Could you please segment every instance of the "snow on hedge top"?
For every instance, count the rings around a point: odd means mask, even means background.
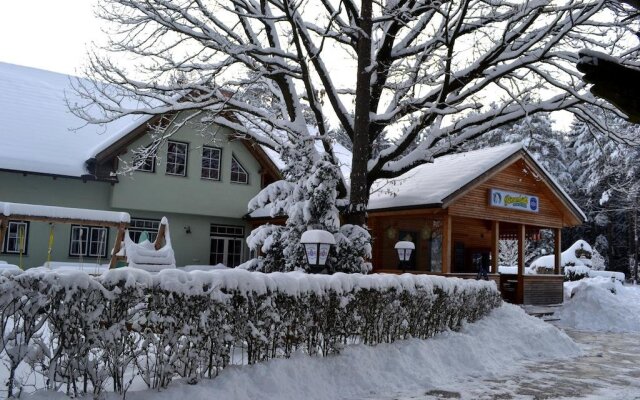
[[[0,214],[9,217],[13,215],[20,216],[26,216],[52,218],[59,218],[92,221],[120,223],[130,223],[130,215],[125,212],[119,212],[85,209],[38,205],[4,202],[0,202]]]
[[[436,158],[434,162],[421,165],[395,179],[384,181],[377,181],[374,185],[374,191],[371,195],[368,210],[410,206],[442,204],[445,198],[475,179],[510,156],[523,149],[522,143],[504,145],[478,150],[453,154]]]
[[[94,156],[96,150],[111,142],[142,122],[148,117],[127,117],[105,125],[87,125],[85,121],[73,115],[69,110],[65,101],[65,96],[71,105],[87,103],[73,91],[71,83],[76,78],[62,74],[0,62],[0,114],[2,118],[2,128],[0,128],[0,169],[12,170],[78,177],[86,174],[85,161]]]
[[[208,294],[223,299],[229,292],[265,294],[276,292],[292,296],[311,294],[324,295],[333,290],[338,295],[360,290],[383,290],[392,289],[413,292],[419,289],[430,291],[438,288],[449,294],[456,292],[470,292],[481,290],[497,291],[497,287],[493,281],[480,281],[438,276],[407,274],[398,275],[392,274],[373,274],[369,275],[337,273],[332,275],[311,275],[300,272],[276,273],[268,274],[237,269],[231,269],[187,272],[179,269],[166,269],[154,274],[140,269],[125,267],[108,270],[100,276],[92,278],[84,271],[50,270],[43,268],[34,268],[23,271],[0,271],[0,278],[5,274],[28,276],[34,274],[44,280],[54,280],[62,287],[88,287],[90,279],[95,279],[107,288],[119,285],[125,288],[141,290],[155,286],[165,290],[190,296]]]

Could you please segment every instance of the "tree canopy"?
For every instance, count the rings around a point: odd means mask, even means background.
[[[424,0],[317,0],[101,0],[97,14],[111,23],[110,40],[104,51],[92,54],[86,71],[95,84],[77,83],[77,90],[90,101],[85,105],[73,105],[73,112],[92,123],[105,123],[129,114],[160,114],[193,109],[208,122],[227,127],[277,151],[310,137],[321,142],[331,158],[334,126],[352,143],[353,159],[350,186],[350,210],[359,216],[355,222],[362,223],[371,185],[379,178],[392,178],[434,158],[454,151],[463,143],[493,129],[536,113],[567,109],[587,121],[597,122],[583,105],[597,102],[587,90],[575,68],[578,48],[588,47],[610,52],[625,52],[625,44],[619,40],[629,28],[615,20],[615,16],[600,16],[605,0],[446,0],[435,2]]]

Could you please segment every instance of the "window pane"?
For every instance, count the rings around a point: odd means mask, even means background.
[[[183,143],[173,142],[169,141],[167,149],[167,160],[166,173],[168,174],[186,176],[187,151],[187,144]]]
[[[4,249],[5,253],[21,253],[26,254],[27,250],[28,226],[28,222],[10,221],[8,224],[4,243],[0,243],[0,250]]]
[[[71,232],[70,249],[70,255],[77,256],[86,256],[88,248],[88,241],[89,229],[88,227],[72,226]]]
[[[201,172],[201,177],[205,179],[210,179],[219,180],[220,168],[220,149],[208,147],[203,147],[202,165]]]
[[[231,182],[238,183],[248,183],[248,176],[246,171],[238,161],[233,156],[231,167]]]

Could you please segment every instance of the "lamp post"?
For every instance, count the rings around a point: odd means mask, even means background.
[[[404,271],[406,268],[407,263],[410,259],[412,253],[415,248],[415,243],[408,241],[400,241],[395,244],[395,248],[399,256],[401,269]]]
[[[311,272],[318,273],[325,267],[328,257],[331,245],[335,245],[335,238],[330,232],[322,230],[308,230],[302,234],[300,242],[304,245],[308,264]]]

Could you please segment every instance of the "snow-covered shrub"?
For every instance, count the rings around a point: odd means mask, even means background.
[[[25,362],[45,378],[47,388],[62,391],[73,397],[88,393],[101,397],[107,382],[112,381],[112,390],[124,395],[135,377],[140,377],[150,388],[164,388],[177,378],[193,383],[205,377],[213,377],[230,364],[253,363],[289,356],[297,351],[325,355],[338,353],[346,343],[379,344],[409,338],[428,338],[443,330],[459,328],[463,321],[474,322],[502,303],[494,283],[423,275],[363,275],[359,274],[309,275],[298,272],[265,274],[235,269],[185,272],[178,270],[165,270],[153,275],[141,270],[123,268],[109,271],[97,279],[79,271],[55,272],[39,269],[24,272],[8,271],[0,273],[0,321],[5,333],[0,350],[3,359],[9,360],[8,392],[15,396],[21,385],[15,379],[16,368]]]
[[[606,268],[606,262],[604,257],[595,249],[593,249],[591,259],[591,269],[593,270],[600,271],[604,271]]]
[[[331,260],[335,270],[343,272],[348,272],[367,273],[371,271],[372,267],[371,263],[365,260],[370,260],[372,256],[371,237],[369,233],[362,227],[356,225],[344,224],[335,235],[336,245],[336,256]]]
[[[590,270],[588,267],[580,265],[582,266],[568,266],[564,268],[564,281],[577,281],[589,277]]]
[[[302,139],[283,147],[280,153],[286,165],[283,171],[285,179],[271,184],[265,188],[249,202],[249,212],[268,207],[272,217],[287,216],[285,226],[278,227],[268,224],[255,228],[247,240],[250,250],[264,254],[255,261],[243,265],[247,269],[264,272],[305,270],[308,268],[304,247],[300,242],[301,234],[310,229],[322,229],[335,235],[337,247],[330,260],[328,268],[332,271],[365,273],[370,271],[371,265],[366,260],[370,258],[371,237],[365,229],[348,225],[340,228],[339,212],[336,205],[340,178],[339,168],[328,154],[319,154],[315,147],[313,138]]]

